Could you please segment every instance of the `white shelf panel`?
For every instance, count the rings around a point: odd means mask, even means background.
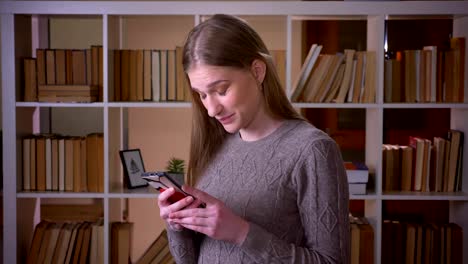
[[[324,15],[308,16],[310,15],[304,16],[299,16],[295,15],[297,16],[291,16],[292,21],[293,20],[302,21],[314,20],[312,21],[323,20],[367,20],[367,15],[344,15],[340,16],[328,15]]]
[[[67,192],[51,192],[53,191],[47,192],[26,192],[22,191],[24,192],[18,192],[17,195],[18,198],[61,198],[59,199],[66,198],[104,198],[106,194],[100,193],[89,193]]]
[[[149,186],[147,187],[143,187],[132,189],[126,189],[121,187],[117,187],[111,188],[111,192],[107,195],[110,198],[157,198],[158,196],[158,191],[153,188]]]
[[[122,107],[131,108],[135,107],[146,108],[190,108],[192,103],[188,102],[111,102],[113,103],[108,103],[106,104],[110,107],[118,108]]]
[[[381,200],[435,200],[456,201],[468,201],[468,193],[462,192],[387,192],[381,196]]]
[[[422,5],[416,1],[407,2],[387,1],[379,1],[347,2],[335,1],[303,2],[279,1],[230,1],[226,2],[206,1],[197,2],[183,1],[168,2],[164,1],[159,2],[141,1],[119,1],[115,2],[93,1],[67,1],[66,5],[58,1],[5,1],[0,3],[0,9],[5,13],[34,14],[76,14],[99,15],[105,14],[112,15],[192,15],[203,14],[207,15],[218,13],[246,15],[369,15],[416,15],[433,14],[435,9],[439,15],[464,15],[468,9],[468,1],[430,1]]]
[[[350,108],[365,109],[372,108],[370,109],[380,108],[379,104],[372,104],[352,103],[345,103],[341,104],[333,103],[292,103],[293,107],[300,108]]]
[[[396,108],[453,108],[464,109],[468,109],[468,103],[385,103],[384,105],[383,103],[383,108],[393,109]]]
[[[375,194],[371,194],[359,195],[351,194],[350,196],[350,200],[377,200],[378,198],[379,197]]]
[[[87,103],[61,103],[31,102],[16,102],[16,107],[57,107],[55,108],[62,107],[68,107],[72,108],[87,107],[96,108],[103,107],[105,104],[101,102]]]

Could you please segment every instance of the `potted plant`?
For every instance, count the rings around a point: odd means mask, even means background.
[[[173,157],[167,163],[166,171],[169,175],[181,185],[183,185],[185,181],[184,182],[185,168],[185,162],[184,160]]]

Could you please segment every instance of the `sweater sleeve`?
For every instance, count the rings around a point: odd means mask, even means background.
[[[181,230],[183,231],[174,231],[167,227],[167,231],[168,237],[170,250],[172,255],[177,263],[181,263],[194,264],[198,262],[199,250],[199,245],[198,241],[199,237],[193,231],[186,229]]]
[[[286,242],[254,223],[250,223],[250,230],[241,247],[244,252],[256,262],[261,263],[349,263],[349,230],[348,207],[349,198],[346,174],[340,152],[335,142],[330,139],[321,139],[313,142],[302,151],[292,175],[295,182],[297,193],[297,205],[300,212],[304,233],[302,247]]]

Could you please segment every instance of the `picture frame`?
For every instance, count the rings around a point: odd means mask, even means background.
[[[141,174],[145,172],[144,162],[142,158],[140,149],[131,149],[127,150],[120,150],[119,153],[121,160],[123,168],[125,180],[127,187],[131,189],[140,187],[144,187],[148,186],[148,182],[142,178]]]

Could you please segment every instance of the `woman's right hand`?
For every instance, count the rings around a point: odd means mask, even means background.
[[[167,224],[169,228],[175,231],[180,231],[184,228],[181,225],[173,223],[169,223],[169,221],[167,221],[169,214],[184,209],[189,209],[199,207],[202,202],[196,199],[194,203],[194,199],[191,195],[174,203],[169,202],[169,198],[175,193],[175,188],[170,188],[159,194],[158,199],[158,205],[160,209],[160,216]]]

